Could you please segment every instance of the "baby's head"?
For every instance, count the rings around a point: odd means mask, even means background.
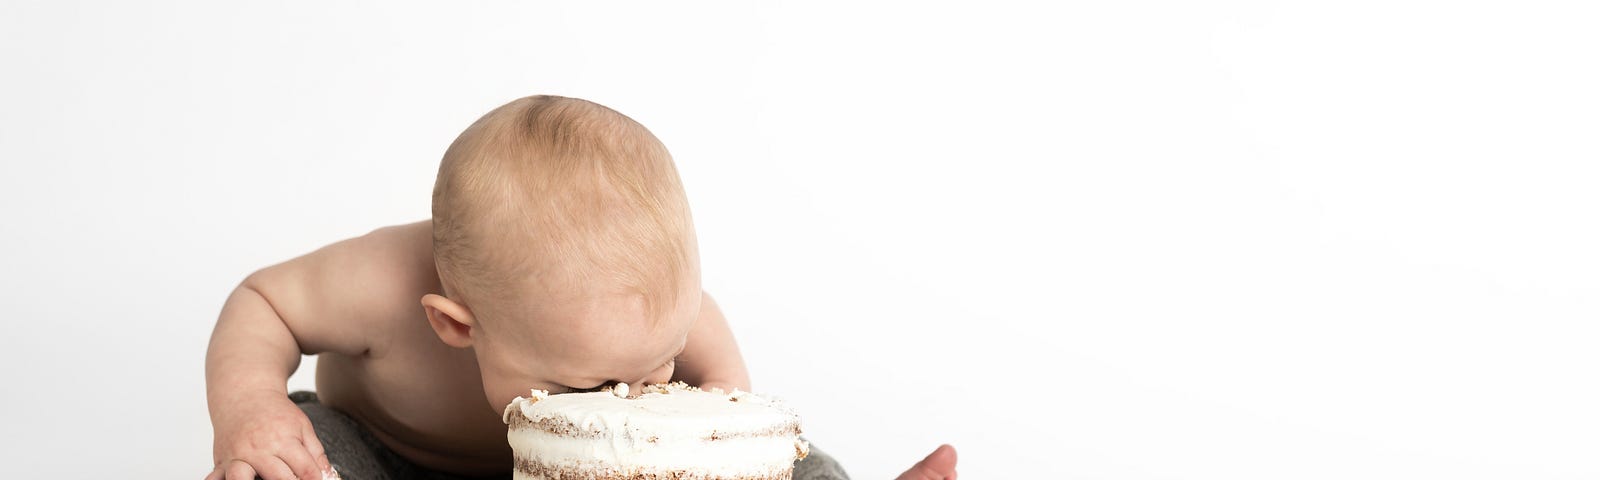
[[[486,398],[496,411],[530,388],[564,391],[595,388],[612,382],[666,382],[698,311],[701,297],[697,251],[687,200],[668,151],[646,128],[620,113],[589,101],[551,96],[521,98],[493,110],[468,127],[451,145],[442,160],[433,196],[433,249],[444,295],[428,295],[421,300],[435,333],[449,346],[470,349],[480,366]]]

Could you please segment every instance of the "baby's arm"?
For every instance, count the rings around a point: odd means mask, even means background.
[[[374,343],[369,327],[377,317],[396,314],[397,304],[409,307],[414,303],[392,299],[407,288],[405,281],[419,277],[414,258],[431,256],[431,247],[406,231],[414,226],[382,228],[369,234],[330,245],[309,254],[260,270],[247,277],[227,299],[214,329],[206,359],[207,396],[214,430],[214,458],[216,469],[208,479],[249,480],[258,475],[269,480],[292,478],[319,478],[328,465],[308,419],[286,396],[286,380],[299,366],[301,355],[332,352],[359,357]]]
[[[702,300],[698,319],[691,329],[683,352],[677,357],[674,378],[703,388],[713,388],[750,390],[750,381],[746,367],[732,333],[721,311],[709,294],[702,292]]]

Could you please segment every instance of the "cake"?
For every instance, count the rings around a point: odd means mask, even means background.
[[[801,433],[797,414],[779,401],[740,391],[703,390],[678,382],[643,387],[637,396],[629,396],[626,383],[598,392],[551,394],[535,389],[528,398],[518,397],[504,410],[503,419],[509,428],[508,439],[516,457],[515,480],[623,479],[637,480],[676,479],[790,479],[795,461],[808,455],[808,446],[797,437]]]

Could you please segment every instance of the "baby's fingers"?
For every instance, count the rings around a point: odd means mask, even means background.
[[[331,470],[324,447],[317,436],[311,424],[307,422],[302,429],[302,440],[310,456],[315,459],[320,472],[325,472]]]
[[[284,480],[298,479],[303,480],[320,480],[322,471],[315,459],[303,448],[298,444],[279,453],[277,460],[292,472]],[[278,480],[268,476],[266,480]]]
[[[260,460],[252,462],[258,475],[265,480],[298,480],[294,470],[281,459],[277,457],[266,457]],[[226,480],[233,480],[231,477]]]
[[[225,480],[254,480],[256,476],[256,470],[249,464],[241,460],[232,460],[219,467],[225,472]]]

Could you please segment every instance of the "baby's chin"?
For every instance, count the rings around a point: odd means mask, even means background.
[[[498,388],[486,388],[485,392],[487,404],[494,413],[499,414],[517,397],[521,396],[525,397],[529,395],[532,388],[528,387],[523,387],[511,388],[502,387]]]

